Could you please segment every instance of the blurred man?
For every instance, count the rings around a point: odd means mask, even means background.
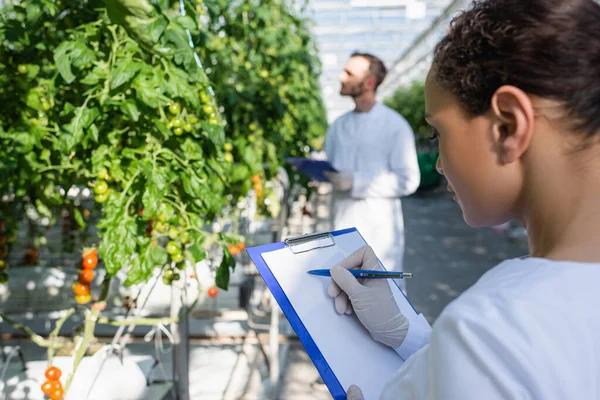
[[[399,114],[388,107],[376,101],[376,89],[382,83],[387,71],[382,61],[373,55],[354,52],[340,77],[341,85],[340,95],[353,97],[355,108],[337,119],[329,128],[325,143],[325,151],[330,162],[340,173],[327,173],[333,187],[332,221],[335,230],[355,226],[371,246],[387,270],[401,271],[404,252],[404,224],[400,198],[414,193],[419,185],[420,177],[413,131],[405,119]],[[400,286],[405,289],[404,281]]]

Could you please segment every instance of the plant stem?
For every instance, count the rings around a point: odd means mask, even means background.
[[[72,371],[68,378],[64,387],[64,393],[66,398],[68,390],[70,386],[75,373],[81,361],[85,354],[94,335],[94,331],[100,310],[96,309],[86,310],[86,315],[84,329],[84,336],[82,337],[77,345],[75,353],[75,357]]]
[[[179,319],[177,318],[146,318],[132,319],[114,320],[107,317],[103,317],[98,319],[97,323],[99,324],[115,326],[139,325],[142,326],[151,326],[159,324],[167,325],[173,323],[177,323]]]
[[[12,326],[12,327],[21,331],[30,337],[30,339],[40,347],[48,347],[48,348],[52,347],[57,348],[64,347],[64,344],[52,344],[47,340],[41,336],[32,331],[29,327],[23,325],[9,318],[4,315],[0,315],[0,319]]]
[[[70,308],[72,309],[67,310],[64,316],[57,320],[54,330],[50,333],[49,338],[50,345],[48,348],[48,365],[52,365],[52,359],[54,355],[54,343],[62,327],[67,319],[75,312],[75,308]]]

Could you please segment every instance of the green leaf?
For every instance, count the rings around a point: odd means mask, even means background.
[[[148,68],[148,69],[139,73],[134,79],[131,85],[136,91],[136,98],[151,108],[157,108],[163,106],[171,100],[160,93],[161,88],[160,87],[163,82],[164,84],[164,76],[158,71]]]
[[[141,64],[134,61],[129,57],[129,58],[119,60],[116,68],[112,72],[110,78],[110,85],[111,91],[126,83],[130,81],[141,68]]]
[[[79,208],[75,207],[73,210],[73,215],[75,220],[79,226],[83,229],[88,225],[86,223]]]
[[[122,102],[120,106],[121,111],[128,117],[132,120],[136,122],[138,121],[141,114],[141,113],[138,109],[136,104],[135,101],[131,100],[127,100],[123,102]]]
[[[106,73],[105,69],[100,67],[101,66],[95,66],[80,82],[87,85],[95,85],[107,78],[106,77]]]
[[[52,216],[52,213],[50,209],[43,203],[39,200],[36,200],[35,204],[38,213],[49,218],[53,217]]]
[[[201,160],[203,157],[203,153],[202,148],[198,142],[190,138],[186,138],[182,144],[181,148],[184,153],[185,159],[192,160]]]
[[[151,245],[150,248],[149,259],[156,265],[161,266],[167,263],[168,261],[168,254],[166,250],[163,248],[164,247]]]
[[[39,95],[34,89],[31,89],[27,94],[26,101],[26,105],[31,108],[35,110],[39,110],[41,107],[41,103]]]
[[[238,164],[233,167],[233,170],[231,176],[231,181],[233,182],[237,182],[247,180],[250,176],[250,172],[247,166],[240,164]]]
[[[189,176],[185,174],[182,179],[184,190],[187,194],[194,198],[201,199],[203,194],[202,185],[201,181],[194,175]]]
[[[230,277],[230,267],[232,270],[235,266],[235,260],[228,250],[227,246],[223,244],[222,246],[223,252],[223,258],[221,263],[216,271],[215,282],[216,286],[227,291]]]
[[[70,83],[75,80],[75,76],[71,70],[71,65],[69,52],[73,49],[75,43],[70,41],[66,41],[61,43],[54,52],[54,60],[57,68],[60,74],[66,83]]]
[[[163,171],[151,169],[153,167],[147,166],[144,170],[144,174],[147,180],[146,187],[142,197],[142,201],[144,208],[144,214],[148,217],[153,217],[157,212],[166,192],[168,181],[167,177]]]
[[[191,31],[191,32],[195,32],[197,30],[197,26],[195,22],[191,17],[186,15],[187,16],[180,16],[176,18],[177,23],[183,27],[185,29],[187,29]]]
[[[194,244],[188,248],[188,250],[194,263],[197,263],[205,259],[207,254],[206,253],[201,247],[196,244]]]

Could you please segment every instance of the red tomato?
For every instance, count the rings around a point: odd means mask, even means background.
[[[213,298],[217,296],[218,292],[218,289],[215,287],[210,287],[207,292],[209,297]]]
[[[46,370],[45,375],[48,380],[52,381],[59,380],[62,374],[60,369],[56,367],[52,366]]]

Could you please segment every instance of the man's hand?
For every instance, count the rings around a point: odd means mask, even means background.
[[[353,184],[353,180],[352,173],[348,172],[341,172],[325,171],[324,174],[326,178],[330,181],[335,191],[348,191],[352,189]]]

